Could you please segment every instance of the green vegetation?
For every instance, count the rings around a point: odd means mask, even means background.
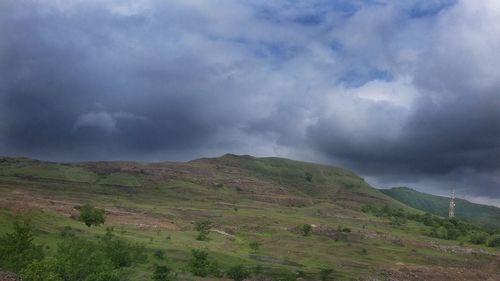
[[[305,224],[302,226],[302,230],[303,236],[308,236],[310,235],[313,228],[312,227],[310,224]]]
[[[104,223],[105,221],[105,211],[102,209],[95,208],[89,204],[86,204],[81,207],[80,211],[79,220],[83,222],[89,227],[94,226],[98,226]]]
[[[153,280],[156,281],[170,281],[171,279],[171,275],[170,277],[171,272],[170,268],[164,265],[162,266],[156,265],[154,271],[153,276]]]
[[[397,187],[390,189],[382,189],[381,191],[385,194],[407,205],[438,216],[447,217],[449,205],[449,199],[450,198],[423,193],[406,187]],[[455,215],[456,217],[469,223],[476,224],[489,229],[500,229],[500,208],[472,203],[462,199],[456,198],[456,204]]]
[[[343,281],[362,280],[372,276],[384,281],[383,271],[398,264],[448,267],[451,263],[465,268],[469,265],[479,266],[491,260],[488,254],[497,252],[495,233],[478,227],[473,227],[462,221],[452,221],[420,212],[394,200],[368,185],[363,179],[345,169],[277,158],[256,158],[248,156],[225,155],[219,158],[201,159],[185,163],[154,163],[112,162],[61,164],[11,158],[0,161],[0,238],[15,233],[16,224],[22,224],[13,214],[22,213],[23,218],[31,218],[29,249],[38,248],[41,254],[15,269],[26,280],[70,281],[75,280],[177,280],[181,281],[237,279],[246,276],[256,280],[317,280],[323,278]],[[92,226],[104,223],[104,227],[87,227],[78,220],[81,203],[90,202],[88,210],[106,210],[106,221],[90,220]],[[8,269],[5,252],[9,243],[0,243],[0,269]],[[457,251],[447,251],[448,247],[462,247]]]
[[[200,241],[207,241],[208,239],[208,235],[209,235],[212,223],[210,221],[206,220],[202,220],[202,221],[197,222],[195,227],[198,232],[198,235],[196,239]]]
[[[17,220],[14,223],[14,229],[12,233],[8,233],[0,238],[0,267],[11,271],[18,272],[34,261],[41,260],[44,256],[42,245],[35,245],[33,241],[34,239],[34,235],[32,226],[29,220],[25,220],[21,221]]]
[[[227,274],[228,277],[235,281],[242,281],[250,276],[250,273],[241,265],[236,265],[229,269],[228,273]]]
[[[261,245],[261,243],[257,241],[251,241],[249,244],[250,249],[255,253],[257,253]]]

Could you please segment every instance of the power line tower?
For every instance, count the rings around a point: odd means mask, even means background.
[[[449,218],[453,218],[455,214],[455,192],[456,191],[452,190],[451,197],[450,196],[449,211]]]

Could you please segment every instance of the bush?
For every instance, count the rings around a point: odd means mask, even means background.
[[[22,270],[20,275],[23,281],[63,281],[63,279],[57,272],[57,265],[55,259],[47,259],[39,261],[35,261]]]
[[[303,236],[309,236],[312,231],[312,226],[309,224],[304,224],[302,227]]]
[[[327,281],[332,280],[332,276],[334,272],[334,270],[330,268],[323,268],[325,269],[321,269],[320,274],[320,280],[323,281]]]
[[[205,277],[209,274],[209,269],[208,252],[201,250],[197,250],[193,249],[192,252],[192,257],[190,261],[189,262],[190,271],[196,276]]]
[[[228,274],[227,272],[228,277],[235,281],[242,281],[250,276],[249,272],[242,266],[240,264],[229,269]]]
[[[105,211],[102,209],[95,208],[89,204],[85,204],[85,205],[81,207],[80,211],[79,220],[83,222],[89,227],[94,226],[98,226],[104,223],[105,221]]]
[[[199,250],[193,249],[192,252],[192,257],[189,262],[189,268],[192,274],[196,276],[205,277],[209,275],[212,275],[220,278],[221,274],[220,268],[217,262],[209,260],[208,256],[208,252],[203,250]]]
[[[498,235],[494,235],[488,240],[487,245],[487,246],[492,247],[500,248],[500,234]]]
[[[476,233],[472,233],[469,238],[469,242],[475,244],[484,244],[487,242],[488,238],[488,234],[483,232],[474,232]]]
[[[1,237],[0,238],[0,267],[7,270],[13,271],[17,273],[34,261],[43,259],[44,254],[42,245],[35,245],[33,242],[34,239],[33,228],[29,220],[25,220],[21,221],[17,220],[14,223],[14,229],[12,233],[8,233]]]
[[[167,281],[171,280],[170,275],[171,269],[166,266],[162,266],[156,265],[154,271],[153,276],[153,280],[156,281]]]
[[[106,255],[111,261],[114,268],[125,267],[129,267],[135,262],[144,262],[147,258],[146,253],[144,245],[136,243],[134,244],[123,240],[118,238],[113,232],[113,228],[107,228],[107,232],[102,238],[99,245]]]
[[[165,258],[165,252],[166,251],[159,249],[154,252],[154,256],[159,259],[162,260]]]
[[[306,171],[305,176],[306,181],[311,182],[312,182],[313,176],[311,173],[307,172]]]
[[[261,245],[261,243],[257,241],[253,241],[249,243],[249,246],[254,253],[258,252],[259,249]]]
[[[83,239],[75,238],[67,239],[60,243],[55,257],[56,263],[55,267],[57,272],[60,276],[64,276],[64,281],[118,281],[119,279],[115,272],[113,270],[113,263],[103,250],[98,244]]]
[[[211,222],[207,220],[205,220],[197,222],[195,228],[197,232],[198,230],[198,235],[196,239],[201,241],[205,241],[208,240],[208,235],[210,231],[212,223]]]

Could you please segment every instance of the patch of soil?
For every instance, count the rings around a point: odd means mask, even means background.
[[[15,273],[0,271],[0,281],[21,281],[21,278],[17,275]]]
[[[475,269],[456,267],[424,266],[399,266],[394,268],[388,269],[383,271],[382,274],[388,281],[500,281],[500,273],[494,271],[482,269]]]

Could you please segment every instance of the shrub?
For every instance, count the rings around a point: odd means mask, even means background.
[[[156,281],[167,281],[171,280],[170,275],[171,269],[166,266],[162,266],[156,265],[154,271],[153,276],[153,280]]]
[[[469,242],[475,244],[484,244],[487,242],[488,238],[488,234],[483,232],[474,232],[476,233],[472,233],[469,238]]]
[[[113,263],[103,250],[98,244],[83,239],[75,238],[67,239],[60,243],[55,257],[56,263],[55,267],[57,272],[60,276],[64,276],[64,281],[78,281],[82,280],[89,281],[118,281],[119,279],[115,272],[113,270]]]
[[[309,224],[304,224],[302,227],[303,236],[309,236],[312,231],[312,226]]]
[[[320,280],[323,281],[327,281],[332,280],[332,276],[334,272],[335,271],[331,268],[322,268],[320,272]]]
[[[102,238],[99,245],[106,255],[111,261],[115,269],[116,268],[123,267],[127,267],[131,266],[135,262],[144,262],[147,258],[144,245],[136,243],[134,244],[123,240],[117,237],[113,232],[113,228],[107,228],[107,232]]]
[[[55,259],[43,259],[45,260],[35,261],[22,270],[20,275],[23,281],[63,281],[63,279],[57,272],[57,265]]]
[[[154,256],[161,260],[163,260],[165,257],[165,251],[160,249],[159,249],[154,252]]]
[[[500,234],[498,235],[494,235],[488,240],[487,245],[487,246],[492,247],[500,248]]]
[[[95,208],[89,204],[85,204],[85,205],[81,207],[80,211],[79,220],[83,222],[89,227],[94,226],[98,226],[104,223],[105,221],[105,211],[102,209]]]
[[[312,182],[313,176],[311,173],[307,172],[306,171],[305,176],[306,181],[311,182]]]
[[[203,250],[199,250],[193,249],[192,252],[192,257],[189,262],[190,271],[196,276],[205,277],[208,275],[209,271],[209,267],[208,252],[207,252]]]
[[[229,269],[228,274],[227,272],[228,277],[235,281],[242,281],[250,276],[249,272],[242,266],[240,264]]]
[[[258,252],[259,249],[261,245],[261,243],[257,241],[251,241],[249,244],[249,246],[254,253]]]
[[[34,239],[33,228],[29,220],[25,220],[21,221],[17,220],[14,223],[14,229],[12,233],[8,233],[1,237],[0,238],[0,266],[4,269],[19,272],[34,261],[43,259],[44,254],[42,245],[35,245],[33,242]]]
[[[208,240],[208,235],[210,231],[212,223],[211,222],[207,220],[205,220],[197,222],[195,228],[197,232],[198,230],[198,235],[196,239],[201,241],[205,241]]]

